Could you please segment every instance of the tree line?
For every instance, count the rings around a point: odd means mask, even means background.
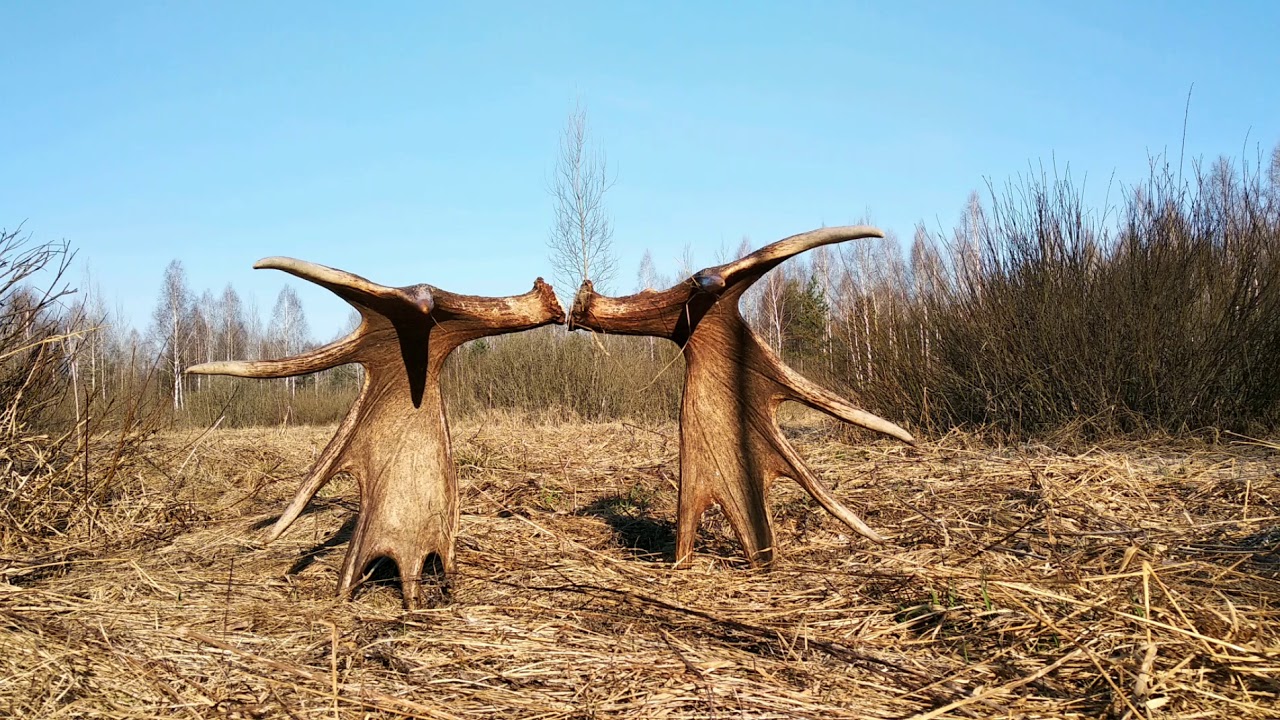
[[[1280,157],[1280,147],[1264,162],[1217,160],[1184,178],[1167,164],[1153,162],[1148,179],[1122,191],[1114,207],[1091,207],[1069,173],[1036,172],[971,195],[950,230],[917,226],[908,242],[895,236],[817,249],[776,268],[743,298],[741,308],[751,327],[793,367],[886,417],[928,433],[973,426],[1014,437],[1069,430],[1096,434],[1213,429],[1266,433],[1280,420]],[[31,288],[32,266],[68,266],[67,247],[31,246],[12,230],[0,237],[0,253],[11,261],[0,270],[0,336],[15,344],[4,354],[0,390],[78,426],[95,405],[127,414],[142,405],[169,421],[197,426],[335,422],[359,390],[360,368],[346,366],[308,377],[271,381],[183,375],[184,367],[214,360],[250,360],[294,355],[317,345],[297,293],[286,285],[264,318],[229,284],[220,291],[191,289],[178,259],[167,266],[150,324],[141,331],[104,311],[100,293],[69,297],[65,285]],[[455,415],[500,411],[582,420],[667,420],[678,416],[682,368],[677,347],[647,338],[600,337],[553,327],[469,343],[451,356],[444,378],[445,397]],[[689,246],[667,274],[646,251],[630,279],[618,269],[604,195],[612,186],[602,155],[592,152],[581,109],[568,125],[558,161],[548,250],[562,294],[588,278],[612,294],[667,287],[698,271]],[[720,249],[713,263],[727,262],[755,249],[746,237],[735,250]]]

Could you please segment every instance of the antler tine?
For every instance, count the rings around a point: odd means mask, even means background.
[[[870,226],[859,225],[824,228],[792,236],[772,243],[733,262],[703,270],[693,276],[695,282],[707,289],[728,288],[745,281],[751,283],[782,262],[800,253],[825,245],[866,238],[884,238],[884,233],[880,229]]]
[[[814,230],[777,241],[731,263],[705,268],[662,291],[647,290],[628,296],[610,297],[597,294],[590,281],[584,281],[574,298],[569,319],[569,328],[599,329],[611,333],[635,335],[653,335],[670,338],[680,332],[682,315],[688,321],[686,304],[695,297],[717,297],[736,287],[740,292],[786,259],[816,247],[851,240],[885,236],[881,230],[870,226],[844,226]]]
[[[469,327],[480,328],[505,327],[508,331],[526,328],[530,322],[540,324],[548,322],[543,313],[550,314],[549,322],[560,323],[564,322],[564,313],[551,286],[539,276],[529,291],[520,295],[485,297],[458,294],[431,287],[434,304],[432,316],[440,322],[455,320]],[[493,334],[487,330],[485,334]]]
[[[861,518],[839,501],[812,471],[789,443],[782,441],[777,446],[790,468],[787,474],[812,496],[821,506],[851,529],[871,541],[883,544],[887,540],[867,525]]]
[[[381,310],[388,303],[407,303],[416,307],[424,315],[430,313],[434,306],[434,301],[431,287],[424,285],[417,285],[404,288],[387,287],[373,282],[353,273],[310,262],[287,257],[274,256],[259,260],[254,265],[254,269],[278,269],[324,287],[350,303]]]
[[[224,375],[253,378],[281,378],[317,372],[352,362],[361,345],[361,334],[359,330],[351,335],[306,353],[281,359],[253,361],[218,361],[199,364],[186,368],[184,372],[189,374]]]
[[[278,269],[324,287],[353,305],[366,320],[356,331],[344,338],[309,352],[287,358],[255,361],[221,361],[200,364],[187,368],[185,372],[193,374],[227,375],[255,378],[277,378],[312,373],[355,361],[361,347],[367,324],[366,310],[391,318],[405,313],[427,315],[434,309],[434,297],[430,286],[418,285],[401,288],[382,286],[352,273],[318,264],[286,257],[268,257],[255,262],[254,269]]]
[[[285,532],[301,514],[307,505],[319,490],[326,485],[333,476],[344,469],[344,456],[359,421],[367,398],[368,384],[364,383],[352,408],[344,418],[333,436],[309,471],[303,482],[292,499],[268,533],[267,542],[273,542]]]
[[[913,435],[896,424],[859,408],[801,375],[782,362],[773,363],[773,369],[779,375],[775,380],[781,386],[787,398],[801,403],[841,420],[893,437],[913,446],[917,443]]]

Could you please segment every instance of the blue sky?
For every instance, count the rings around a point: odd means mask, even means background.
[[[1280,5],[1273,3],[953,2],[470,3],[271,3],[73,2],[0,2],[0,228],[23,223],[36,240],[69,240],[111,304],[145,327],[167,262],[181,259],[196,290],[232,283],[267,313],[286,282],[300,289],[316,337],[329,338],[347,319],[345,304],[280,273],[249,269],[260,256],[288,255],[339,267],[391,286],[424,281],[456,292],[518,294],[550,270],[544,247],[552,212],[547,186],[564,117],[579,97],[618,177],[609,196],[623,289],[630,291],[640,254],[650,248],[661,271],[671,272],[687,242],[702,266],[746,235],[757,245],[812,228],[867,219],[908,239],[917,221],[950,228],[970,191],[1055,161],[1102,198],[1111,177],[1124,184],[1143,177],[1151,154],[1179,151],[1187,92],[1194,82],[1186,139],[1187,157],[1268,153],[1280,140]]]

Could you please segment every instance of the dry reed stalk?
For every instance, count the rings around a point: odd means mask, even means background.
[[[428,610],[404,612],[396,588],[375,577],[347,604],[330,596],[355,509],[353,487],[341,480],[326,490],[282,540],[263,546],[260,533],[329,435],[328,428],[294,428],[284,433],[239,430],[161,435],[116,480],[127,487],[97,520],[91,540],[82,526],[0,557],[0,715],[94,717],[820,718],[839,717],[1276,717],[1280,691],[1280,455],[1266,445],[1113,444],[1066,452],[1042,446],[991,448],[958,433],[917,449],[836,443],[821,425],[794,424],[787,431],[815,470],[876,526],[897,531],[889,547],[872,547],[827,516],[796,486],[782,482],[771,497],[781,557],[775,572],[752,572],[738,559],[726,520],[712,512],[699,535],[693,569],[673,571],[675,436],[670,426],[530,424],[519,417],[496,417],[454,429],[463,510],[456,573]]]

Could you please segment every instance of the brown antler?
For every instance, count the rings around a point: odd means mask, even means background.
[[[360,514],[340,576],[337,592],[348,595],[374,560],[386,557],[397,563],[406,607],[422,605],[421,575],[426,562],[435,554],[446,572],[452,569],[458,510],[456,480],[439,377],[445,359],[452,350],[468,340],[563,322],[565,317],[550,286],[538,277],[531,292],[514,297],[494,298],[459,295],[422,284],[399,288],[385,287],[344,271],[294,259],[277,257],[261,260],[253,267],[279,269],[325,287],[353,305],[363,319],[352,335],[302,355],[278,360],[206,363],[188,368],[188,373],[274,378],[305,374],[355,362],[365,367],[365,378],[357,399],[267,538],[274,541],[293,523],[316,492],[338,472],[351,473],[359,484]]]
[[[861,410],[788,368],[746,324],[739,311],[739,297],[769,270],[793,255],[822,245],[867,237],[884,237],[876,228],[858,226],[822,229],[781,240],[732,263],[701,270],[682,283],[662,292],[648,291],[617,299],[596,294],[589,280],[577,291],[568,325],[608,333],[655,336],[669,339],[681,346],[687,363],[681,413],[681,471],[677,526],[677,563],[688,564],[701,516],[713,501],[721,505],[753,565],[769,565],[774,555],[774,534],[766,498],[771,483],[780,476],[793,478],[826,509],[858,533],[879,543],[884,540],[834,497],[806,465],[776,424],[776,409],[785,400],[797,401],[840,419],[913,443],[912,436],[897,425]]]

